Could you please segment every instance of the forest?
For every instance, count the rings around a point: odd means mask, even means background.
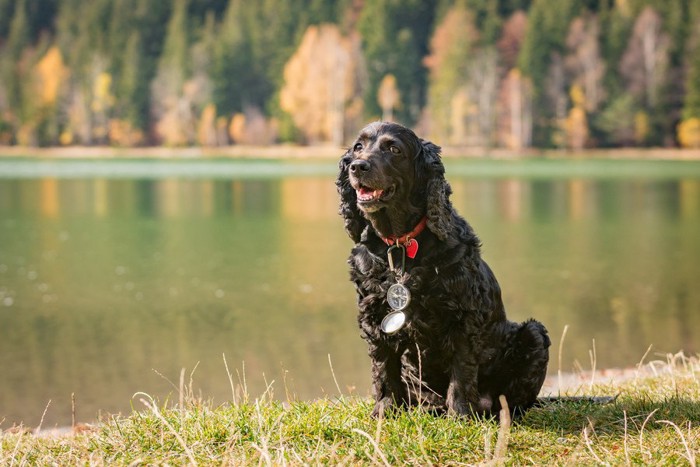
[[[459,147],[524,149],[529,148],[700,147],[700,0],[111,0],[0,0],[0,145],[44,146],[105,145],[120,147],[262,145],[281,143],[344,145],[366,122],[378,119],[398,121],[441,144]]]

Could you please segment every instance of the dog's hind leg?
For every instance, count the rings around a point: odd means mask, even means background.
[[[549,356],[549,349],[551,342],[545,328],[539,321],[529,320],[512,328],[506,340],[508,346],[504,351],[502,359],[491,375],[500,383],[490,389],[494,404],[492,414],[501,409],[497,397],[504,394],[512,412],[520,412],[530,407],[536,402],[538,394],[545,380]]]

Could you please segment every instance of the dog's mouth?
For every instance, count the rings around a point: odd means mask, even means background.
[[[359,185],[356,189],[357,199],[358,203],[365,205],[381,201],[387,201],[395,194],[395,186],[391,186],[386,189],[379,189],[373,188],[363,185]]]

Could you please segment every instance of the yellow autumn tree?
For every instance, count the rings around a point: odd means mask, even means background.
[[[58,102],[65,93],[65,85],[70,75],[68,67],[64,63],[62,55],[57,45],[49,48],[35,66],[31,81],[28,84],[34,98],[27,101],[27,116],[17,132],[17,139],[20,144],[34,145],[40,142],[45,143],[55,143],[58,139]],[[37,131],[41,126],[44,134],[38,136]]]
[[[393,121],[393,110],[399,106],[400,102],[400,93],[397,87],[397,82],[396,77],[392,74],[385,75],[380,84],[378,91],[378,102],[383,111],[382,120],[387,121]]]
[[[679,142],[683,147],[696,149],[700,148],[700,118],[690,118],[685,120],[684,120],[678,125],[677,134]]]
[[[52,106],[56,104],[59,94],[63,85],[69,77],[69,71],[64,62],[62,55],[58,46],[54,46],[49,49],[36,66],[36,78],[35,83],[36,93],[42,105],[47,106]]]
[[[109,131],[108,138],[111,145],[129,147],[137,146],[144,143],[145,136],[142,130],[136,128],[128,121],[121,119],[109,119]]]
[[[330,142],[337,145],[342,144],[345,132],[347,111],[362,95],[361,71],[359,67],[360,42],[357,36],[346,37],[342,35],[337,25],[323,24],[316,26],[310,26],[304,34],[300,46],[284,67],[284,84],[280,93],[280,104],[282,109],[291,115],[294,123],[309,143]]]
[[[272,144],[277,140],[279,131],[277,120],[273,118],[267,119],[257,107],[247,107],[243,113],[238,113],[234,114],[228,126],[228,136],[234,144],[259,145],[267,145]]]
[[[571,88],[570,95],[573,106],[570,110],[564,124],[564,128],[566,136],[567,146],[576,150],[584,149],[589,137],[589,130],[586,111],[586,97],[581,86],[575,84]]]
[[[231,140],[235,143],[240,144],[245,142],[245,134],[246,118],[243,113],[235,113],[232,118],[228,128],[228,133]]]
[[[211,103],[206,105],[201,114],[197,130],[197,141],[200,146],[217,146],[216,113],[216,106]]]
[[[93,125],[92,129],[95,140],[99,142],[106,142],[109,131],[109,115],[116,101],[115,97],[112,93],[112,77],[110,73],[103,71],[98,73],[94,80],[91,106]]]
[[[643,111],[638,111],[634,116],[634,128],[635,140],[638,145],[642,145],[646,140],[651,130],[651,127],[649,115]]]

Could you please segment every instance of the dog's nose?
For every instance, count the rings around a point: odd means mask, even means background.
[[[361,172],[365,172],[369,171],[370,167],[370,163],[365,160],[359,159],[352,162],[349,167],[351,172],[356,173]]]

